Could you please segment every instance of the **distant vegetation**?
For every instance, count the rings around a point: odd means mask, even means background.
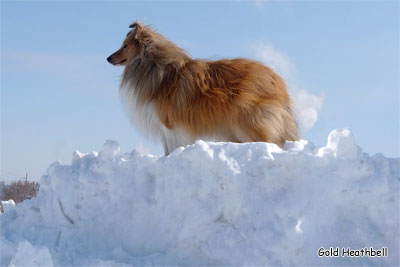
[[[0,195],[1,201],[6,201],[12,199],[17,204],[27,199],[30,199],[37,196],[39,189],[40,186],[38,182],[30,181],[13,181],[9,183],[1,182],[0,183]],[[0,203],[0,211],[3,212],[3,208],[1,202]]]

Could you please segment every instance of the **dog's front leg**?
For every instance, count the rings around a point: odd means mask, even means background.
[[[167,141],[164,133],[162,133],[161,136],[161,140],[163,144],[165,156],[169,155],[169,151]]]

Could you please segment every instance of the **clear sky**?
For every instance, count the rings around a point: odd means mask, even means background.
[[[122,69],[108,64],[105,59],[119,47],[127,32],[129,24],[136,19],[151,25],[197,58],[217,59],[222,58],[246,57],[260,60],[270,65],[287,80],[291,91],[299,101],[309,124],[301,137],[323,146],[331,129],[347,127],[351,129],[359,145],[369,154],[380,152],[387,156],[400,157],[399,63],[399,1],[209,1],[205,2],[163,1],[144,2],[70,1],[61,2],[35,1],[26,2],[1,1],[1,159],[0,180],[18,179],[28,173],[30,179],[38,179],[52,162],[57,160],[69,164],[74,150],[83,152],[98,151],[107,139],[117,140],[125,153],[134,149],[155,154],[162,154],[161,145],[145,138],[134,129],[121,105],[118,92],[119,80]]]

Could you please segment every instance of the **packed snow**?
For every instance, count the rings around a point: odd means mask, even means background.
[[[274,144],[262,143],[216,143],[199,141],[185,148],[178,148],[168,156],[147,155],[136,152],[122,153],[116,141],[107,141],[99,153],[74,153],[71,165],[52,164],[40,181],[40,191],[38,197],[16,205],[11,201],[3,202],[5,212],[1,216],[1,266],[120,266],[143,265],[378,265],[400,265],[399,189],[400,158],[387,158],[381,154],[369,155],[356,145],[352,134],[347,128],[330,132],[326,147],[316,147],[309,141],[287,142],[283,150]],[[364,247],[378,249],[388,247],[388,257],[318,257],[318,251],[321,247],[360,249]]]

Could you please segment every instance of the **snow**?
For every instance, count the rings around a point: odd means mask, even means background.
[[[52,258],[47,247],[38,247],[40,246],[34,247],[26,240],[19,242],[16,254],[10,262],[10,266],[53,266]]]
[[[316,147],[309,141],[287,142],[283,150],[274,144],[262,143],[217,143],[198,141],[193,145],[175,150],[168,157],[142,154],[136,152],[122,153],[116,141],[107,141],[99,153],[74,153],[71,165],[52,164],[40,181],[40,191],[37,198],[25,201],[16,206],[10,202],[3,202],[5,213],[0,216],[1,266],[121,266],[144,265],[394,265],[400,265],[399,193],[400,175],[400,158],[388,158],[380,154],[371,156],[363,152],[348,129],[340,129],[330,132],[326,147]],[[388,248],[388,257],[317,257],[319,247],[334,247],[360,249],[365,247]]]
[[[9,211],[14,209],[16,204],[15,204],[14,200],[10,200],[6,201],[2,201],[2,205],[3,205],[4,212],[7,212],[8,214]]]

